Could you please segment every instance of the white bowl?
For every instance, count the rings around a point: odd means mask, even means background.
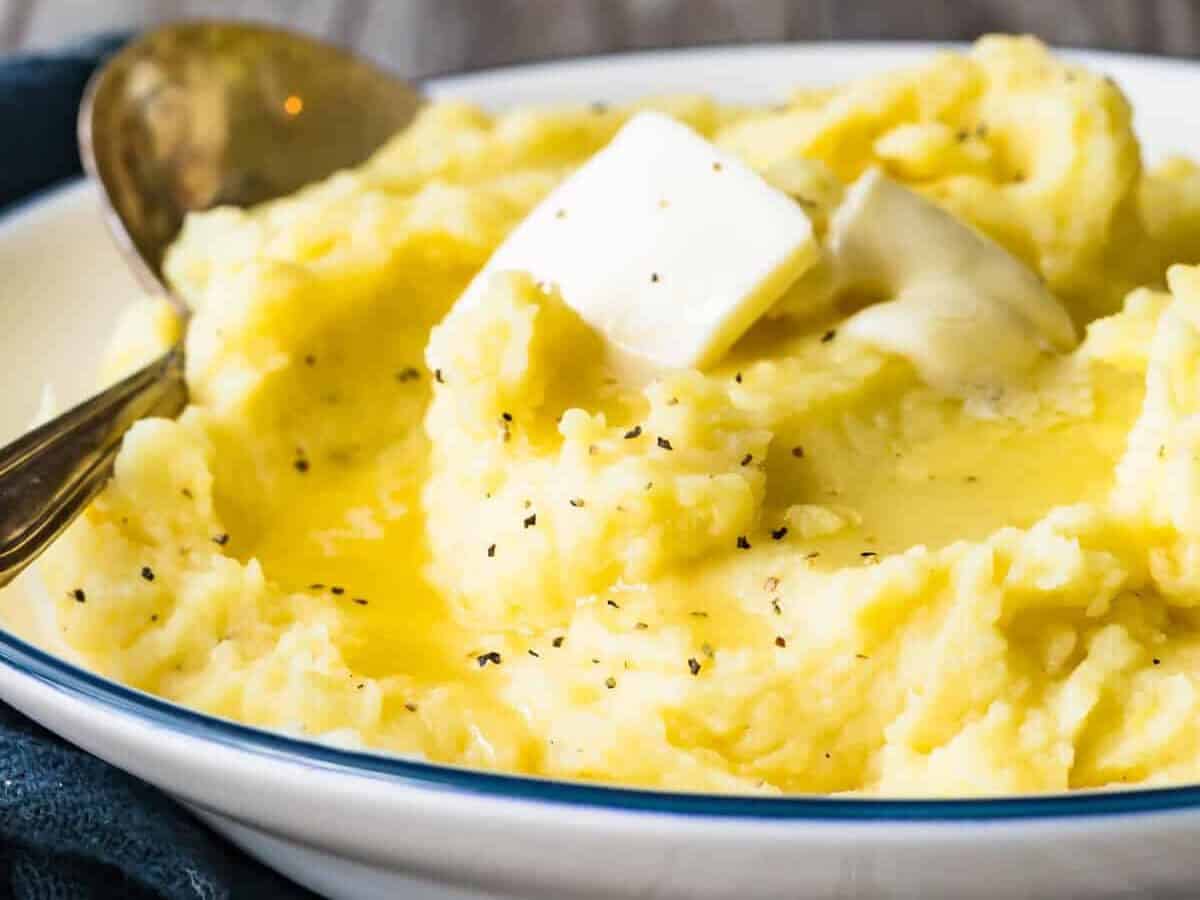
[[[1200,787],[970,801],[887,801],[810,798],[732,798],[595,787],[476,772],[332,748],[208,717],[98,678],[0,631],[0,697],[80,746],[170,793],[255,856],[318,891],[339,898],[630,898],[831,897],[994,898],[1195,896],[1195,848],[1200,839]],[[77,182],[40,198],[0,223],[0,351],[6,390],[0,393],[0,440],[18,434],[32,417],[43,385],[52,384],[61,404],[86,395],[117,311],[137,289],[102,230],[92,188]],[[730,100],[777,100],[795,83],[826,83],[913,62],[934,49],[929,45],[841,45],[716,49],[621,56],[511,69],[431,82],[428,91],[498,106],[553,100],[620,100],[651,92],[706,91]],[[1084,53],[1078,58],[1115,76],[1136,105],[1138,129],[1151,158],[1187,149],[1200,132],[1200,67],[1130,56]]]

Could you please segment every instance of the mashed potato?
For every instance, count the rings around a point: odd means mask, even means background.
[[[805,207],[822,235],[846,185],[874,166],[991,236],[1042,276],[1086,337],[980,405],[930,387],[911,363],[838,333],[846,310],[806,316],[796,288],[711,371],[678,371],[637,386],[604,369],[602,340],[558,298],[518,272],[493,279],[485,303],[445,319],[453,302],[504,236],[562,177],[604,145],[637,107],[525,109],[494,116],[460,103],[436,103],[364,166],[252,211],[222,209],[192,217],[168,259],[168,276],[197,310],[186,341],[192,404],[178,421],[144,420],[128,435],[112,485],[37,567],[48,598],[20,628],[37,641],[114,678],[208,712],[294,733],[453,763],[542,775],[695,790],[930,795],[996,794],[1200,780],[1200,269],[1180,265],[1200,258],[1200,169],[1181,159],[1144,171],[1125,99],[1110,80],[1053,59],[1032,39],[986,38],[965,54],[946,53],[915,69],[830,90],[801,90],[782,108],[724,108],[700,97],[650,101],[748,162]],[[169,318],[152,302],[131,309],[114,345],[112,373],[138,363],[169,339]]]

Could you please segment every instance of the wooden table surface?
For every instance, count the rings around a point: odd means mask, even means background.
[[[677,46],[703,43],[862,38],[916,38],[969,39],[990,31],[1030,32],[1063,46],[1086,46],[1188,56],[1200,55],[1200,0],[0,0],[0,52],[51,47],[90,33],[191,16],[254,18],[308,30],[355,48],[410,77],[526,60],[636,48]]]

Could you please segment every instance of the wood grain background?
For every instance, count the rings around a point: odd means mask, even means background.
[[[0,0],[0,52],[46,48],[98,31],[195,16],[251,18],[299,27],[355,48],[411,77],[519,61],[638,48],[678,46],[706,43],[865,38],[910,38],[970,39],[989,31],[1031,32],[1063,46],[1085,46],[1185,56],[1200,55],[1200,0]]]

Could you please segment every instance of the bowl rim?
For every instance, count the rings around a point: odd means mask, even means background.
[[[46,651],[0,627],[0,664],[55,689],[148,725],[295,766],[315,768],[337,775],[369,778],[404,787],[502,800],[516,800],[606,811],[673,816],[819,824],[846,822],[961,822],[965,821],[1074,819],[1188,810],[1200,806],[1200,784],[1161,787],[970,798],[885,798],[811,795],[758,796],[672,791],[546,778],[469,768],[338,746],[245,724],[198,711],[108,679]],[[807,49],[938,49],[957,45],[916,41],[856,41],[725,45],[605,54],[495,67],[430,79],[426,84],[456,87],[492,75],[585,64],[621,63],[650,57]],[[59,205],[77,201],[90,190],[86,181],[79,177],[49,186],[0,210],[0,237]],[[1188,61],[1165,57],[1106,51],[1074,50],[1068,54],[1184,67]]]

